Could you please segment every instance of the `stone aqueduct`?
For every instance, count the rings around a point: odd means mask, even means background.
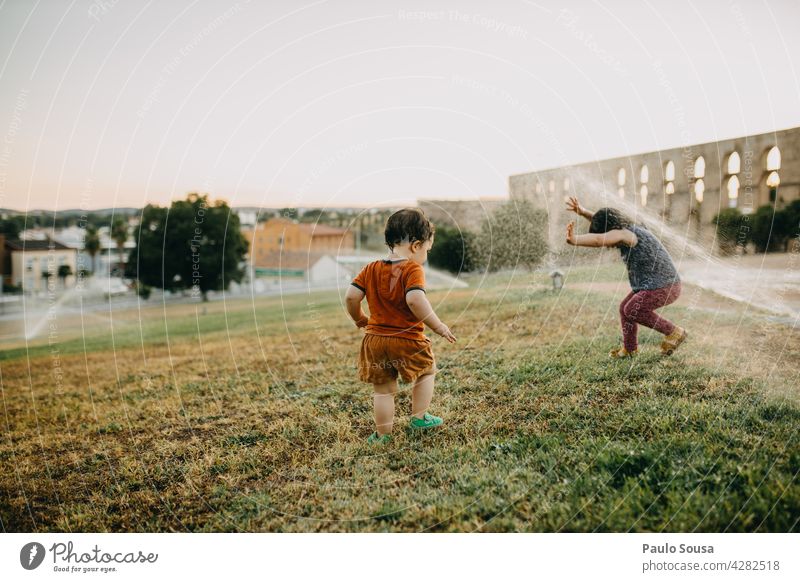
[[[515,175],[509,178],[509,193],[512,199],[528,200],[551,211],[554,216],[561,214],[565,197],[575,195],[603,201],[608,206],[619,204],[629,211],[651,213],[661,218],[668,224],[684,227],[694,237],[703,240],[712,239],[714,231],[713,219],[724,208],[737,208],[744,214],[751,213],[761,206],[770,204],[779,209],[800,197],[800,127],[786,130],[621,157]],[[562,217],[557,223],[566,222],[567,217]]]

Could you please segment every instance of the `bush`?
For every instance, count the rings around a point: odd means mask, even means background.
[[[723,210],[714,218],[713,222],[717,227],[717,235],[721,252],[728,255],[733,254],[738,246],[744,246],[747,242],[749,235],[748,230],[743,229],[743,215],[738,209],[732,208]]]
[[[496,210],[492,216],[484,220],[478,239],[478,246],[481,252],[481,260],[489,271],[521,267],[529,269],[533,269],[541,263],[548,251],[547,240],[548,226],[546,212],[533,206],[529,201],[511,201]]]
[[[785,219],[787,230],[787,245],[794,241],[796,245],[800,245],[800,199],[792,202],[782,211],[785,215]]]
[[[2,290],[3,294],[22,294],[22,284],[16,285],[6,283],[2,283]]]
[[[138,296],[145,300],[149,299],[152,291],[152,287],[146,284],[141,283],[138,280],[135,284],[136,291]]]
[[[781,211],[776,211],[772,205],[766,205],[758,208],[754,214],[752,222],[751,239],[758,252],[767,252],[785,250],[792,234],[793,226],[790,221],[792,212],[788,209]]]
[[[432,266],[457,274],[477,270],[481,265],[479,249],[477,243],[477,236],[471,232],[449,227],[440,227],[436,229],[434,245],[429,253],[428,258]]]

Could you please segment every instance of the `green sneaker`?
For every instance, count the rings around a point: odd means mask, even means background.
[[[434,416],[428,413],[425,413],[422,419],[412,416],[410,423],[410,428],[416,430],[421,430],[433,428],[443,424],[443,419],[440,417]]]
[[[376,432],[374,432],[368,437],[367,442],[370,444],[383,444],[388,443],[391,439],[391,435],[389,434],[380,435]]]

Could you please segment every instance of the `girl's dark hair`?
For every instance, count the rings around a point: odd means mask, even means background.
[[[612,230],[623,229],[632,225],[633,223],[625,214],[614,208],[601,208],[595,212],[591,220],[589,232],[595,234],[602,234]]]
[[[398,211],[392,214],[387,221],[385,229],[385,243],[391,250],[396,245],[406,243],[421,242],[425,242],[429,240],[433,237],[435,230],[433,225],[419,208],[407,208]]]

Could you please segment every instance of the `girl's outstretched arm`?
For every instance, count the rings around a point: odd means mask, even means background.
[[[567,210],[574,212],[579,215],[590,221],[591,221],[594,215],[593,212],[581,206],[577,198],[575,197],[570,197],[567,201]]]
[[[575,246],[592,247],[613,247],[622,244],[632,247],[639,243],[636,235],[631,231],[624,229],[615,229],[603,234],[592,234],[576,235],[574,231],[575,227],[574,222],[570,222],[567,226],[566,242],[571,245]]]

